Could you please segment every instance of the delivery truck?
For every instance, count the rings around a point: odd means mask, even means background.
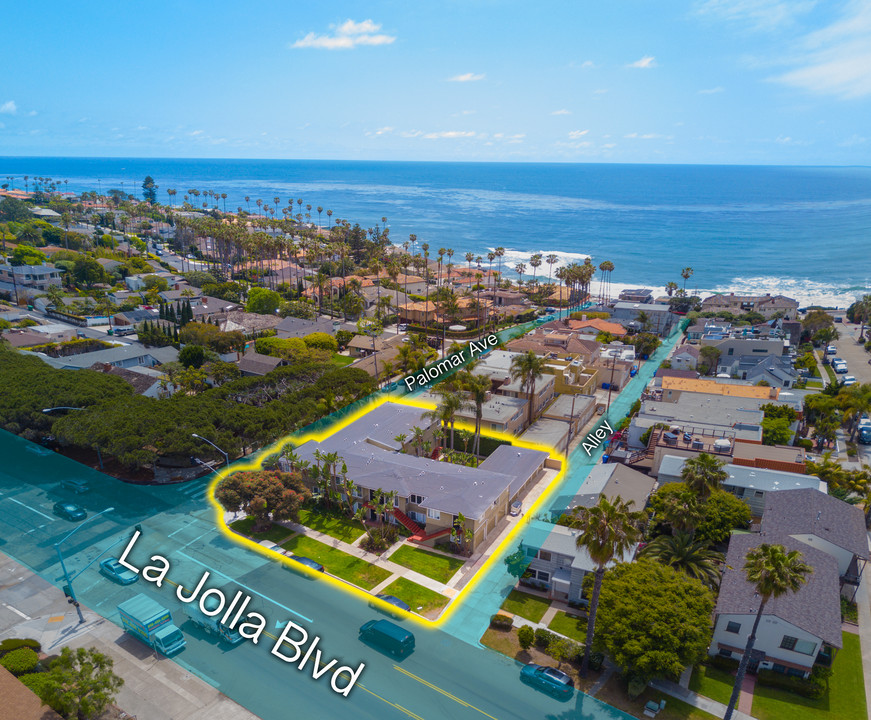
[[[182,650],[186,644],[184,637],[179,628],[174,625],[170,611],[144,594],[139,594],[117,606],[124,629],[156,650],[168,656]]]
[[[221,611],[211,617],[203,612],[199,604],[191,603],[184,612],[190,620],[210,634],[217,635],[219,639],[235,645],[245,640],[238,631],[229,628],[220,621]],[[213,595],[209,595],[202,600],[206,611],[213,612],[219,608],[219,599]]]

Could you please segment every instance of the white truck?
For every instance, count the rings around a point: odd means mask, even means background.
[[[168,656],[185,648],[186,642],[179,628],[174,625],[170,611],[144,594],[141,593],[117,606],[124,629],[156,650]]]
[[[211,616],[205,614],[197,603],[192,603],[187,606],[185,613],[190,620],[210,634],[217,635],[219,639],[232,645],[236,645],[244,640],[238,631],[229,628],[220,622],[219,618],[221,613]],[[214,611],[218,608],[219,602],[215,596],[211,595],[202,600],[206,610],[210,612]]]

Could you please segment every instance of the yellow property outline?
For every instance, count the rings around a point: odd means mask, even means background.
[[[428,410],[435,408],[434,404],[410,399],[400,396],[388,395],[370,401],[359,410],[320,432],[286,436],[266,447],[247,463],[224,469],[218,473],[207,489],[207,497],[215,512],[218,527],[225,537],[274,561],[278,560],[294,570],[301,570],[313,577],[330,584],[337,589],[369,603],[373,602],[382,609],[400,615],[425,627],[436,628],[445,623],[454,613],[462,601],[480,581],[482,576],[501,556],[503,550],[512,543],[540,506],[550,499],[564,476],[567,466],[565,455],[554,448],[541,444],[524,441],[508,433],[482,430],[482,435],[508,441],[514,446],[543,451],[561,464],[557,474],[529,509],[524,517],[492,551],[490,556],[460,591],[449,601],[447,606],[435,620],[429,620],[378,599],[372,594],[347,582],[327,574],[316,572],[298,563],[293,563],[291,559],[231,530],[224,520],[224,511],[214,494],[217,486],[225,477],[236,472],[262,469],[262,460],[278,452],[287,444],[292,442],[299,445],[311,440],[320,442],[387,402],[391,402]],[[468,422],[456,421],[456,427],[474,431],[474,426]]]

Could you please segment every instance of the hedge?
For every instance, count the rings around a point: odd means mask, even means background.
[[[490,627],[494,629],[509,630],[513,627],[513,617],[498,613],[490,617]]]
[[[711,656],[706,659],[704,664],[708,665],[726,672],[732,672],[738,669],[739,664],[739,660],[719,655]]]
[[[0,660],[0,665],[16,676],[33,672],[39,662],[39,658],[36,652],[27,646],[6,653]]]
[[[757,672],[757,683],[761,685],[783,689],[811,699],[819,699],[825,694],[827,687],[825,680],[812,676],[808,679],[788,675],[772,670],[762,669]]]
[[[39,642],[33,639],[25,638],[10,638],[0,642],[0,657],[11,651],[24,647],[30,648],[38,653],[41,649],[41,646]]]

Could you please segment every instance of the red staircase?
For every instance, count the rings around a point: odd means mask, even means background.
[[[394,508],[392,512],[396,520],[410,531],[413,536],[422,536],[426,534],[423,528],[399,509]]]
[[[448,527],[446,528],[442,528],[430,534],[426,534],[422,530],[420,534],[413,535],[409,539],[415,542],[422,542],[437,538],[445,535],[449,535],[452,531],[452,528]]]

